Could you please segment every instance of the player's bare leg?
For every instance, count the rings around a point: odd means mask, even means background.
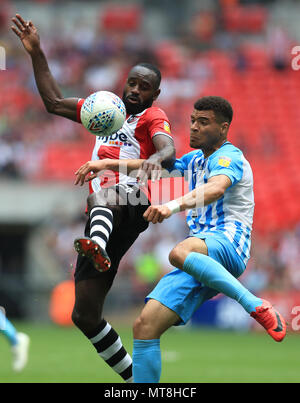
[[[156,339],[160,338],[163,333],[172,326],[179,322],[181,320],[179,316],[173,311],[156,300],[150,299],[147,303],[139,316],[136,320],[133,327],[133,335],[135,339],[145,340],[150,339]]]
[[[175,246],[170,253],[169,256],[170,263],[177,268],[183,269],[184,262],[186,258],[191,252],[195,252],[200,253],[204,255],[208,255],[208,249],[206,244],[204,240],[194,237],[189,237]]]

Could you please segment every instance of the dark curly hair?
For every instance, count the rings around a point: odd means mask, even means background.
[[[211,110],[215,113],[216,119],[220,124],[225,121],[230,124],[232,120],[233,116],[233,110],[231,104],[225,99],[221,97],[217,96],[206,96],[197,100],[194,104],[194,108],[199,111],[204,110]]]
[[[156,85],[156,89],[158,89],[160,85],[161,81],[161,73],[159,69],[155,65],[148,63],[139,63],[133,67],[137,67],[140,66],[152,71],[156,76],[155,85]]]

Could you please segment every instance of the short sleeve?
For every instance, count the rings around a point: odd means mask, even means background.
[[[240,152],[224,152],[224,154],[220,153],[214,156],[210,159],[208,164],[209,174],[208,178],[219,175],[226,175],[231,181],[232,185],[234,185],[242,179],[243,173],[243,163]]]
[[[171,127],[170,122],[167,116],[164,111],[159,108],[156,108],[152,107],[154,108],[149,108],[149,112],[147,114],[147,118],[149,123],[148,128],[148,132],[151,138],[159,134],[164,134],[171,138],[173,138],[171,132]]]

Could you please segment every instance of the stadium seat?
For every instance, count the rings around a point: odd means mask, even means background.
[[[266,9],[264,7],[256,6],[239,6],[229,6],[223,8],[223,20],[224,26],[227,31],[234,32],[240,32],[257,33],[262,32],[265,26],[266,21],[267,17]]]
[[[44,155],[43,168],[42,172],[40,173],[40,177],[49,180],[57,180],[62,181],[73,180],[75,171],[84,163],[91,159],[91,148],[79,143],[68,144],[64,143],[55,143],[48,147],[48,148]]]
[[[136,5],[109,5],[100,16],[100,24],[101,28],[107,31],[122,32],[133,32],[137,31],[140,26],[141,22],[142,14],[141,9]]]

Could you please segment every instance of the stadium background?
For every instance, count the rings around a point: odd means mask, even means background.
[[[289,320],[291,332],[299,333],[298,310],[300,303],[300,206],[299,136],[300,118],[297,102],[300,91],[300,73],[293,62],[292,48],[300,44],[300,28],[297,20],[300,10],[299,1],[206,0],[78,1],[59,2],[54,0],[16,1],[2,0],[0,6],[0,44],[6,55],[6,70],[0,70],[1,97],[0,102],[0,303],[11,320],[21,321],[29,332],[37,324],[70,325],[69,312],[73,299],[72,276],[76,255],[73,249],[73,238],[82,234],[85,220],[84,212],[87,189],[73,186],[74,171],[91,157],[94,137],[76,123],[47,114],[35,86],[30,59],[13,33],[9,30],[11,17],[18,11],[25,19],[31,19],[38,28],[51,69],[65,96],[84,97],[98,89],[110,90],[120,95],[125,78],[131,66],[141,60],[156,63],[162,71],[162,91],[158,103],[167,113],[171,121],[178,157],[188,151],[189,118],[194,100],[203,95],[221,95],[233,104],[234,118],[228,139],[241,148],[253,167],[256,205],[251,260],[241,281],[256,294],[269,297]],[[174,244],[186,235],[185,215],[176,215],[159,227],[152,224],[122,261],[118,277],[106,303],[106,314],[129,328],[136,313],[140,310],[145,295],[165,272],[169,271],[168,253]],[[251,333],[257,330],[237,304],[223,297],[207,303],[194,317],[189,327],[200,329],[205,325]],[[83,338],[78,342],[85,346]]]

